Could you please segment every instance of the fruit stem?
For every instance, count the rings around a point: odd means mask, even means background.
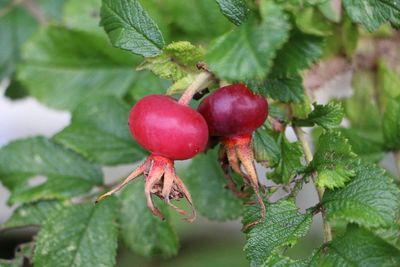
[[[301,128],[299,127],[294,126],[293,129],[301,145],[305,155],[305,158],[308,165],[313,159],[313,155],[310,148],[309,144]],[[331,225],[327,222],[326,217],[326,213],[323,209],[322,212],[323,221],[324,235],[324,242],[328,242],[332,240]],[[324,188],[318,187],[315,182],[315,178],[313,175],[312,178],[318,194],[319,201],[321,204],[324,192]]]
[[[192,84],[189,85],[189,86],[181,97],[178,102],[179,103],[183,105],[188,105],[191,100],[196,93],[201,90],[206,88],[206,87],[210,85],[213,79],[213,75],[209,72],[205,71],[203,71],[196,77]]]

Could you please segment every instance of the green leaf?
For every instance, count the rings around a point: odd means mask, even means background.
[[[66,203],[54,200],[45,200],[23,205],[17,208],[9,219],[4,223],[3,227],[15,227],[27,225],[42,225],[48,217],[54,213],[59,211],[67,207]]]
[[[126,92],[134,78],[134,73],[132,69],[135,63],[136,59],[129,54],[111,47],[104,38],[86,33],[58,27],[50,27],[43,30],[36,35],[24,46],[23,55],[24,63],[20,65],[18,77],[32,95],[42,102],[52,107],[64,109],[73,109],[85,98],[101,94],[109,94],[121,96]]]
[[[192,74],[198,72],[195,64],[204,59],[204,50],[200,47],[195,46],[189,42],[185,41],[172,43],[165,47],[162,53],[156,57],[148,58],[142,63],[141,63],[137,69],[141,70],[145,69],[150,70],[157,75],[164,79],[177,81],[185,77],[189,74]]]
[[[185,41],[182,41],[178,42],[174,42],[165,47],[163,51],[170,56],[180,64],[184,66],[192,66],[204,59],[204,50],[200,47],[194,45],[189,42]]]
[[[263,19],[261,23],[257,23],[254,18],[249,18],[249,20],[235,30],[224,35],[215,40],[208,50],[206,56],[206,60],[211,70],[220,78],[233,81],[260,78],[264,78],[267,74],[272,64],[272,60],[275,56],[276,52],[287,39],[290,26],[287,17],[279,7],[271,2],[263,0],[260,5],[260,9]]]
[[[343,3],[346,10],[350,17],[354,22],[361,23],[367,30],[371,32],[375,30],[383,23],[387,21],[398,27],[400,26],[400,0],[366,0],[362,1],[354,0],[344,0]]]
[[[346,182],[356,175],[353,165],[356,155],[352,152],[351,147],[346,139],[337,131],[326,131],[320,136],[315,154],[310,166],[311,170],[317,171],[317,179],[316,183],[319,187],[323,187],[332,189],[338,187],[344,187]]]
[[[326,129],[334,128],[339,126],[344,116],[344,111],[340,103],[330,102],[326,105],[319,105],[315,103],[313,104],[314,110],[309,114],[307,118],[303,119],[296,119],[293,121],[294,125],[311,127],[316,124]]]
[[[265,163],[271,167],[275,166],[279,163],[281,155],[281,148],[273,134],[271,130],[262,127],[253,132],[252,143],[255,158],[257,162]]]
[[[20,49],[23,43],[36,31],[38,26],[36,20],[32,17],[23,9],[18,7],[14,7],[13,9],[0,18],[0,38],[1,42],[0,57],[0,81],[5,78],[9,77],[15,72],[16,64],[20,58]]]
[[[247,18],[247,13],[248,15],[249,9],[245,1],[243,0],[216,0],[219,6],[221,11],[231,22],[237,26],[241,25]]]
[[[375,234],[385,241],[389,244],[395,247],[400,251],[400,237],[399,239],[400,233],[400,225],[398,220],[396,223],[387,228],[383,228],[373,229]]]
[[[322,13],[316,8],[312,7],[308,7],[304,8],[297,8],[293,10],[293,14],[295,18],[295,22],[298,28],[305,33],[314,35],[319,36],[327,36],[332,34],[333,25],[330,21],[326,20]]]
[[[333,169],[323,169],[318,172],[318,179],[315,184],[319,187],[324,188],[328,188],[332,189],[338,187],[344,187],[346,182],[353,176],[354,176],[354,172],[345,169],[341,166],[340,165]]]
[[[19,257],[17,256],[12,260],[0,259],[0,267],[23,267],[23,265],[22,265],[24,260],[23,257]]]
[[[300,214],[297,207],[293,202],[284,200],[273,204],[267,205],[268,214],[262,223],[254,226],[246,235],[247,242],[244,248],[251,267],[261,266],[270,256],[276,249],[294,245],[301,237],[305,236],[309,229],[312,221],[312,214]],[[260,210],[258,206],[252,205],[246,209],[243,218],[243,224],[247,224],[256,220],[260,215]]]
[[[383,117],[383,124],[384,144],[387,149],[392,150],[396,150],[400,148],[400,97],[388,100],[385,111]]]
[[[334,7],[333,3],[330,1],[324,1],[317,6],[317,7],[320,12],[328,19],[333,22],[338,23],[340,23],[341,19],[341,15],[342,15],[340,10],[336,10]]]
[[[366,266],[370,267],[375,266],[384,266],[393,267],[397,266],[400,261],[400,254],[397,250],[366,230],[355,226],[350,226],[345,235],[337,238],[320,249],[321,258],[318,266],[336,267],[353,266]]]
[[[192,195],[195,208],[204,216],[212,220],[222,221],[236,219],[241,215],[242,209],[241,201],[230,191],[224,187],[227,184],[217,158],[217,149],[212,150],[208,150],[207,154],[201,154],[197,156],[192,160],[191,164],[184,173],[184,180]]]
[[[265,81],[265,85],[266,95],[272,98],[286,103],[290,102],[297,103],[301,103],[304,99],[304,88],[302,83],[302,79],[300,75],[294,75],[290,76],[274,76],[269,78]]]
[[[33,243],[27,243],[18,245],[16,250],[14,259],[10,260],[0,259],[0,267],[22,267],[26,266],[26,264],[24,265],[25,262],[30,260],[32,256],[33,252]]]
[[[325,38],[325,46],[324,57],[329,58],[334,57],[340,54],[347,57],[347,58],[351,58],[354,52],[357,47],[359,36],[359,25],[352,22],[346,13],[342,13],[342,17],[340,22],[334,24],[333,33]],[[328,1],[327,4],[332,5]]]
[[[13,100],[21,99],[27,96],[28,96],[28,94],[27,90],[15,77],[11,77],[11,79],[10,83],[7,88],[5,92],[5,96]]]
[[[56,213],[45,222],[38,235],[33,260],[35,266],[49,267],[92,266],[114,266],[117,246],[117,228],[115,222],[117,215],[118,207],[117,202],[113,197],[96,205],[92,203],[84,205],[78,205],[67,208]]]
[[[289,0],[274,0],[278,3],[288,9],[292,9],[296,7],[312,6],[317,5],[318,5],[327,1],[327,0]]]
[[[177,13],[175,9],[170,4],[176,2],[182,3],[182,1],[172,0],[139,0],[139,1],[143,8],[147,13],[150,18],[152,19],[159,29],[162,34],[165,43],[171,42],[171,38],[174,40],[183,40],[177,36],[181,36],[174,31],[181,32],[176,27]],[[188,39],[182,39],[185,40],[190,40]],[[214,12],[218,12],[217,10]]]
[[[292,114],[293,118],[304,119],[306,119],[308,116],[312,111],[312,106],[308,97],[305,97],[302,102],[298,103],[293,103],[291,104]],[[292,119],[292,123],[294,120],[295,119]]]
[[[103,0],[101,10],[101,26],[103,26],[114,46],[121,48],[146,57],[154,56],[159,54],[164,45],[164,41],[161,33],[158,27],[143,8],[138,0],[122,0],[118,1],[110,0]]]
[[[309,67],[317,59],[322,55],[322,38],[303,33],[296,29],[291,32],[289,40],[285,44],[277,53],[272,70],[272,71],[264,81],[251,81],[250,85],[256,88],[261,94],[286,103],[297,103],[302,105],[302,107],[308,107],[309,104],[306,101],[304,97],[304,90],[302,77],[299,74],[300,71]]]
[[[189,42],[185,41],[171,43],[165,47],[161,55],[147,59],[137,67],[137,70],[142,70],[146,69],[150,70],[155,74],[163,79],[169,80],[173,80],[174,82],[168,89],[167,93],[170,94],[182,93],[195,79],[199,71],[196,66],[198,62],[202,61],[204,58],[204,52],[203,48],[195,46]]]
[[[177,254],[179,245],[177,236],[170,222],[168,209],[165,204],[160,201],[156,202],[157,207],[161,208],[161,212],[166,216],[166,220],[163,221],[156,217],[148,210],[144,193],[144,185],[143,178],[130,184],[122,192],[120,196],[121,208],[119,216],[121,231],[121,237],[128,248],[139,255],[148,257],[157,255],[168,256],[172,256]]]
[[[334,191],[328,190],[324,195],[322,204],[327,209],[327,215],[329,219],[342,219],[349,222],[353,222],[366,227],[383,227],[391,225],[397,217],[400,208],[398,200],[400,196],[399,190],[383,169],[381,169],[375,166],[362,163],[358,163],[354,168],[356,175],[345,187]]]
[[[288,115],[289,116],[287,108],[283,105],[281,103],[277,102],[270,101],[268,104],[269,114],[269,116],[280,121],[285,122],[289,121]]]
[[[79,105],[73,112],[71,124],[56,135],[54,140],[73,150],[82,155],[86,158],[97,163],[108,165],[127,163],[131,163],[144,157],[146,154],[133,139],[131,135],[127,124],[130,107],[124,102],[113,96],[99,96],[101,97],[92,98]]]
[[[400,82],[399,72],[391,68],[381,59],[378,63],[378,69],[377,73],[378,77],[378,83],[380,91],[379,94],[379,102],[381,109],[385,110],[388,102],[400,96],[400,90],[398,86]]]
[[[372,132],[381,131],[381,121],[382,121],[380,113],[378,109],[377,104],[374,100],[374,80],[373,73],[360,71],[354,74],[352,88],[353,86],[353,96],[350,98],[344,101],[344,105],[346,116],[351,122],[351,126],[356,128],[361,129]]]
[[[296,103],[300,103],[304,101],[304,92],[303,81],[301,76],[297,74],[289,75],[278,75],[272,74],[265,80],[261,82],[254,80],[247,83],[250,88],[257,91],[261,94],[267,97],[270,97],[276,100],[287,103],[291,102]]]
[[[274,252],[261,267],[305,267],[310,266],[309,260],[293,260],[288,257],[277,254],[279,253]]]
[[[219,36],[231,29],[233,25],[223,16],[222,17],[217,2],[214,0],[187,0],[183,1],[177,0],[165,0],[161,1],[166,5],[162,5],[156,0],[152,0],[156,2],[156,7],[163,10],[161,15],[165,22],[163,24],[170,23],[174,28],[174,40],[188,40],[197,43],[208,43],[211,39]],[[147,3],[148,0],[144,1]]]
[[[380,134],[377,136],[369,131],[359,130],[354,128],[350,128],[346,129],[341,127],[340,131],[344,137],[348,140],[348,142],[351,146],[353,152],[355,153],[364,160],[373,163],[377,163],[381,161],[384,156],[385,152],[384,153],[383,139]]]
[[[9,203],[22,202],[28,202],[41,199],[58,198],[68,198],[89,191],[94,185],[98,185],[102,183],[102,174],[100,168],[91,164],[79,155],[43,137],[35,137],[16,141],[4,146],[0,151],[0,180],[11,192]],[[29,179],[39,175],[46,176],[48,180],[38,185],[30,186]]]
[[[288,183],[291,179],[295,177],[298,172],[303,169],[302,163],[301,162],[301,158],[303,154],[299,143],[297,142],[290,143],[284,135],[284,133],[282,133],[278,141],[280,148],[280,159],[278,164],[273,172],[268,177],[278,183]]]
[[[104,36],[105,34],[104,30],[99,26],[100,22],[100,16],[101,0],[87,0],[83,1],[77,0],[68,0],[65,5],[63,15],[63,21],[65,25],[69,28],[83,31],[87,31],[91,33],[95,33]]]
[[[323,53],[324,39],[320,37],[304,33],[297,29],[291,31],[289,39],[284,45],[277,53],[277,55],[274,61],[273,73],[280,74],[296,74],[300,71],[309,68],[315,61],[321,57]]]
[[[354,52],[357,48],[357,46],[359,38],[359,29],[358,25],[352,22],[348,15],[344,15],[341,26],[339,29],[341,37],[341,42],[345,53],[348,58],[351,58]],[[332,38],[336,38],[333,35]]]

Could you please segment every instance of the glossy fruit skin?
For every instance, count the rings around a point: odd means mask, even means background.
[[[210,135],[215,136],[232,136],[249,135],[263,124],[268,115],[268,104],[264,97],[255,94],[244,85],[242,84],[232,84],[218,89],[205,98],[198,107],[198,110],[206,120],[209,128]]]
[[[154,155],[165,157],[172,160],[183,160],[191,158],[200,152],[204,150],[208,140],[208,128],[205,120],[197,111],[187,106],[179,104],[175,99],[164,95],[150,95],[143,98],[136,103],[130,111],[128,124],[131,132],[137,142]]]

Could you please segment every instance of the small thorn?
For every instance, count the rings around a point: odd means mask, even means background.
[[[260,219],[258,220],[257,220],[253,222],[247,224],[243,226],[242,231],[246,232],[247,231],[251,228],[263,222],[261,221],[264,219]]]
[[[260,203],[256,200],[250,200],[248,201],[244,201],[243,204],[246,205],[252,205]]]
[[[95,202],[96,204],[109,196],[109,194],[104,194],[100,196],[95,200]]]
[[[192,222],[196,219],[194,218],[183,218],[182,220],[190,223],[194,223]]]

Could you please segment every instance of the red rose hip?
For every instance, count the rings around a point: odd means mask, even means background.
[[[268,116],[268,104],[264,97],[255,94],[242,84],[233,84],[218,89],[205,98],[198,107],[198,110],[206,120],[209,128],[210,135],[219,137],[223,140],[220,149],[220,161],[224,174],[228,181],[228,187],[239,196],[243,196],[244,192],[237,192],[237,187],[229,173],[229,167],[243,177],[244,181],[252,187],[256,195],[262,211],[262,217],[265,217],[266,209],[263,200],[259,191],[259,183],[253,160],[254,158],[253,151],[251,145],[251,138],[253,131],[262,125]],[[246,226],[247,228],[260,222],[262,220],[258,220]],[[243,166],[245,173],[241,168]]]
[[[208,139],[208,134],[207,125],[203,117],[196,111],[187,106],[182,105],[170,97],[162,95],[151,95],[145,97],[138,102],[132,109],[129,116],[129,127],[133,136],[139,144],[154,155],[159,155],[174,160],[182,160],[191,158],[200,152],[204,150]]]
[[[170,202],[171,198],[177,200],[184,197],[188,200],[192,210],[192,215],[185,220],[193,221],[195,217],[195,212],[190,194],[180,178],[176,174],[174,168],[174,160],[182,160],[191,158],[200,152],[204,150],[208,140],[208,129],[207,124],[203,117],[196,111],[184,104],[182,104],[170,97],[162,95],[149,95],[138,101],[131,110],[129,117],[129,127],[132,134],[139,144],[152,154],[118,186],[112,190],[100,196],[97,201],[105,198],[121,189],[129,182],[142,174],[145,176],[145,193],[147,200],[147,205],[154,215],[164,218],[162,214],[154,205],[152,198],[153,193],[159,197],[181,214],[187,215],[187,212],[178,208]]]

